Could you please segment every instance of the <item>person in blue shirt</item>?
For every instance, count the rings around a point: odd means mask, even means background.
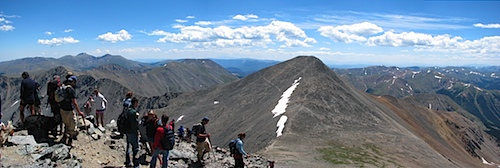
[[[233,158],[235,159],[235,164],[234,168],[243,168],[246,166],[244,166],[245,164],[243,160],[243,157],[250,157],[250,155],[244,151],[244,145],[243,140],[245,139],[246,135],[244,132],[242,132],[238,134],[238,139],[236,139],[236,148],[238,152],[235,154],[233,154]]]

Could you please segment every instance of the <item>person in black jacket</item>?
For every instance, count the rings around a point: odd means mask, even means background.
[[[23,80],[21,81],[20,96],[20,104],[19,109],[20,115],[19,113],[21,123],[24,123],[24,118],[25,118],[24,114],[24,110],[27,105],[30,109],[33,116],[35,113],[34,105],[35,101],[35,96],[36,84],[34,80],[30,78],[29,77],[29,73],[27,72],[23,72],[21,76],[22,76]]]
[[[127,146],[126,147],[125,160],[125,164],[128,168],[132,166],[130,156],[130,147],[132,147],[132,155],[133,167],[139,168],[139,162],[137,158],[137,154],[139,150],[139,140],[138,142],[139,137],[138,126],[139,126],[138,119],[139,114],[136,109],[137,109],[138,105],[138,99],[134,97],[131,101],[132,107],[128,108],[127,115],[128,123],[130,124],[128,128],[125,133],[126,137]]]

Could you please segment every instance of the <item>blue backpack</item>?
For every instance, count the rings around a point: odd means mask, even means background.
[[[171,126],[164,126],[164,137],[161,138],[160,142],[164,150],[172,150],[175,144],[175,135],[174,131],[169,127]]]

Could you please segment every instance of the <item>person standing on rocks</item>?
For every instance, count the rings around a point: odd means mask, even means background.
[[[210,136],[211,135],[207,133],[205,127],[206,124],[208,124],[209,120],[207,117],[204,117],[201,122],[193,126],[193,132],[196,137],[197,145],[197,158],[199,163],[202,163],[205,154],[211,151],[211,145],[209,140]]]
[[[84,110],[85,116],[89,116],[92,110],[92,102],[95,100],[91,97],[93,96],[89,96],[89,97],[86,101],[84,105]]]
[[[153,146],[154,142],[155,135],[158,127],[160,127],[162,123],[160,121],[158,118],[157,114],[152,110],[151,111],[147,113],[147,118],[144,122],[143,124],[146,128],[146,131],[147,141],[151,150],[151,155],[154,150]]]
[[[62,131],[62,125],[61,121],[62,121],[61,117],[59,104],[56,102],[55,97],[55,92],[57,89],[57,88],[61,86],[60,77],[61,76],[55,75],[51,81],[47,83],[47,91],[46,95],[48,96],[48,104],[49,104],[51,108],[51,112],[52,112],[54,117],[56,120],[56,125],[58,125],[60,130]],[[51,133],[55,136],[56,134],[57,136],[57,132],[56,132]]]
[[[244,132],[242,132],[238,134],[238,138],[235,140],[236,144],[237,153],[233,154],[233,157],[235,161],[235,165],[234,168],[244,168],[245,166],[245,164],[243,160],[243,157],[250,157],[250,155],[244,151],[243,144],[244,144],[243,141],[245,139],[246,135]]]
[[[31,111],[31,115],[34,115],[35,113],[34,105],[35,101],[35,96],[36,84],[34,80],[30,78],[29,77],[29,73],[27,72],[23,72],[21,76],[22,76],[23,80],[21,81],[20,96],[20,101],[19,111],[20,121],[23,125],[25,116],[24,115],[24,110],[27,105]]]
[[[128,108],[127,114],[127,118],[130,125],[128,129],[125,133],[126,137],[126,141],[127,143],[125,153],[125,165],[128,167],[132,167],[132,165],[130,157],[130,147],[132,147],[132,155],[133,167],[139,168],[139,162],[137,158],[137,154],[139,150],[139,145],[138,118],[139,114],[136,109],[137,109],[138,105],[138,99],[134,97],[134,98],[131,99],[131,106],[132,107]]]
[[[130,107],[132,106],[131,101],[133,96],[133,92],[129,92],[126,94],[126,98],[122,100],[124,109],[125,110]]]
[[[80,109],[76,100],[76,93],[74,87],[76,86],[77,78],[76,76],[70,76],[64,83],[64,90],[66,93],[64,100],[59,103],[60,107],[60,111],[62,120],[65,126],[64,133],[62,140],[63,141],[67,141],[66,145],[71,146],[72,144],[72,140],[75,139],[78,134],[78,133],[76,129],[76,124],[77,120],[76,115],[74,111],[76,109],[79,115],[83,116],[84,115],[80,110]]]
[[[107,104],[107,100],[101,93],[98,89],[95,89],[94,92],[94,98],[96,118],[97,126],[100,127],[104,127],[104,122],[103,120],[104,112],[106,109]]]
[[[174,129],[168,124],[169,118],[166,114],[163,114],[161,118],[162,124],[162,126],[158,127],[155,134],[154,139],[154,143],[152,149],[154,150],[153,155],[150,162],[150,168],[155,168],[156,166],[156,161],[158,157],[159,154],[162,154],[163,158],[159,161],[162,162],[162,168],[167,168],[168,166],[169,154],[169,150],[163,148],[163,147],[160,142],[162,138],[166,138],[165,135],[166,134],[168,129],[172,130]]]

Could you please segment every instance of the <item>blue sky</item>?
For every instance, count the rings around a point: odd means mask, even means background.
[[[27,57],[59,57],[84,53],[96,56],[101,56],[106,54],[119,55],[132,60],[155,60],[189,58],[249,58],[275,60],[287,60],[299,55],[314,55],[327,64],[362,64],[396,66],[428,65],[432,66],[461,65],[500,65],[500,1],[355,1],[351,0],[305,1],[300,0],[262,1],[258,0],[246,1],[223,0],[177,1],[152,0],[138,1],[120,0],[92,1],[1,0],[0,5],[0,62]]]

